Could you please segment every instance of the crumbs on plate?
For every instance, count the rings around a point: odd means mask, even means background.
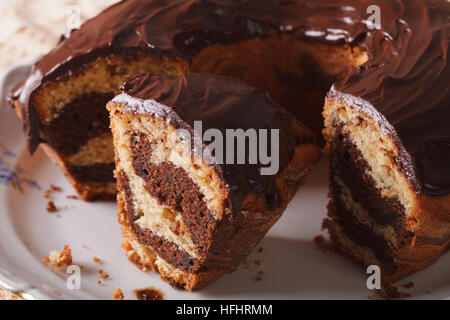
[[[410,289],[414,287],[415,285],[411,280],[410,282],[403,284],[400,286],[406,289]]]
[[[46,210],[50,213],[54,213],[58,212],[58,209],[55,204],[54,201],[49,201],[47,204]]]
[[[46,190],[44,194],[44,197],[48,199],[49,198],[51,198],[54,193],[57,192],[62,192],[62,188],[59,187],[52,184],[51,184],[49,188],[49,189]]]
[[[109,279],[109,275],[108,275],[105,273],[104,273],[103,269],[99,269],[101,270],[98,270],[99,277],[104,280]]]
[[[112,293],[113,300],[124,300],[124,295],[122,291],[119,287],[116,287],[114,290],[113,295]]]
[[[256,281],[260,282],[261,281],[262,281],[264,274],[264,273],[261,269],[259,272],[258,270],[256,277]]]
[[[98,264],[101,264],[102,262],[102,260],[95,256],[93,259],[94,262]]]
[[[63,250],[60,251],[56,250],[50,252],[49,255],[43,258],[43,262],[49,267],[58,271],[62,270],[66,268],[72,264],[72,257],[70,245],[65,245]]]

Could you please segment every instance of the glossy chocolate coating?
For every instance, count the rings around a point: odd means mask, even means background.
[[[369,62],[354,73],[336,85],[330,94],[352,96],[365,107],[374,109],[386,128],[395,138],[402,152],[399,160],[405,173],[419,194],[442,195],[450,193],[450,114],[448,86],[450,74],[447,61],[448,53],[450,4],[444,0],[225,0],[126,0],[111,7],[62,40],[56,48],[37,63],[26,83],[12,95],[19,100],[24,112],[25,130],[28,136],[30,149],[34,150],[40,142],[39,131],[39,117],[30,102],[32,95],[42,84],[59,76],[78,72],[82,66],[100,56],[143,51],[153,54],[176,56],[189,61],[203,48],[213,43],[231,43],[251,37],[264,36],[270,33],[293,34],[303,39],[308,38],[329,43],[357,45],[369,53]],[[381,29],[372,31],[367,8],[372,5],[380,6]]]

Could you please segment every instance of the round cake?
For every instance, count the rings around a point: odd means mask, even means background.
[[[292,113],[317,136],[319,147],[325,144],[330,156],[330,194],[329,217],[324,224],[338,248],[365,265],[380,265],[387,282],[399,279],[433,263],[450,248],[450,127],[448,46],[450,4],[445,0],[376,0],[370,1],[348,0],[172,0],[125,0],[111,7],[61,39],[59,45],[36,64],[27,80],[11,94],[10,100],[23,120],[29,146],[32,152],[42,143],[46,151],[62,168],[82,197],[87,200],[115,197],[116,187],[112,173],[114,166],[112,142],[106,103],[120,92],[119,87],[128,80],[142,74],[159,74],[178,77],[189,73],[226,76],[263,90],[286,110]],[[324,140],[321,140],[323,102],[326,96]],[[380,21],[373,20],[370,12],[378,12]]]

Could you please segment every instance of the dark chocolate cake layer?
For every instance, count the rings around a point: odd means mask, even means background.
[[[74,100],[65,107],[55,119],[48,124],[46,129],[48,133],[47,137],[51,137],[47,143],[53,147],[57,152],[64,156],[76,154],[82,146],[86,144],[89,140],[103,134],[110,132],[109,125],[108,113],[105,107],[106,103],[114,97],[114,93],[92,93],[78,98]]]
[[[68,171],[77,181],[84,182],[114,182],[114,176],[113,172],[115,167],[114,163],[105,164],[101,163],[102,164],[94,164],[87,166],[69,166]]]

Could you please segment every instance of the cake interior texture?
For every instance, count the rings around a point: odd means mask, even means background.
[[[209,75],[187,74],[186,76],[172,77],[157,75],[144,77],[142,82],[148,82],[148,87],[141,89],[147,100],[128,96],[126,92],[118,96],[108,104],[116,152],[116,177],[118,182],[119,216],[124,236],[123,246],[130,260],[142,268],[156,271],[174,286],[191,290],[201,288],[224,273],[233,271],[247,256],[282,214],[304,177],[321,158],[321,151],[315,144],[314,135],[294,118],[288,120],[280,108],[263,93],[234,80]],[[264,116],[252,123],[271,123],[281,131],[280,152],[284,159],[279,172],[275,175],[264,178],[252,176],[253,169],[244,165],[232,164],[218,168],[208,163],[201,157],[194,161],[190,142],[186,143],[177,131],[178,127],[170,119],[181,117],[179,121],[191,126],[193,118],[197,119],[198,110],[203,110],[200,120],[206,120],[205,125],[211,126],[222,123],[232,128],[240,128],[239,114],[243,113],[242,107],[247,104],[248,113],[259,110]],[[277,126],[278,112],[284,120]],[[144,107],[135,107],[136,102]]]

